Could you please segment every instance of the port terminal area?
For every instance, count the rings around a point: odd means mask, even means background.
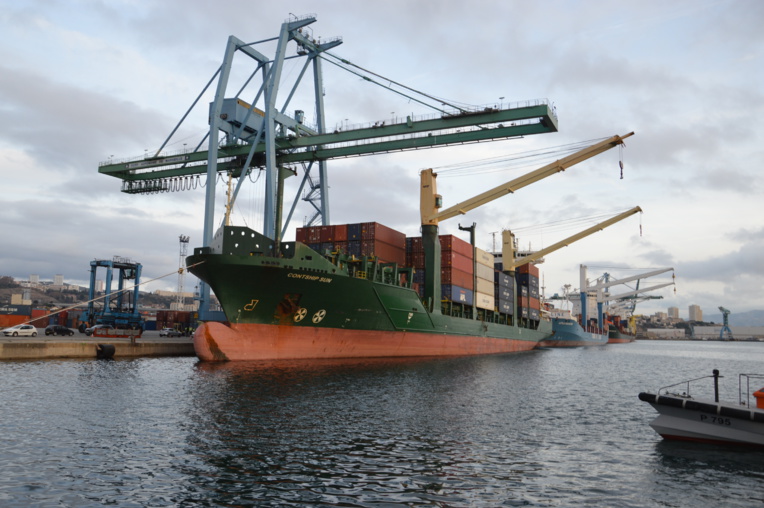
[[[45,336],[43,328],[38,328],[38,337],[10,337],[0,336],[0,360],[31,360],[73,358],[106,358],[121,359],[147,357],[170,357],[195,356],[192,337],[159,337],[159,331],[145,331],[140,338],[133,340],[125,338],[90,337],[76,331],[74,336]]]

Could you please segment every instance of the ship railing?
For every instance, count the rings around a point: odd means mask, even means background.
[[[738,389],[739,395],[739,405],[751,408],[750,399],[753,392],[751,390],[751,381],[757,382],[753,385],[755,390],[759,389],[764,392],[764,374],[739,374],[739,385]],[[757,406],[755,402],[753,406]]]
[[[718,375],[718,370],[717,373],[709,376],[704,376],[684,381],[663,387],[659,388],[658,395],[669,395],[681,397],[691,398],[691,392],[690,388],[692,383],[705,379],[717,377],[723,377]],[[671,390],[684,385],[684,391],[680,392]]]

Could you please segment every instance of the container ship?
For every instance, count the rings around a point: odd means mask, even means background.
[[[571,315],[570,311],[562,310],[552,310],[550,313],[552,323],[553,333],[551,337],[544,339],[539,343],[539,347],[574,347],[595,346],[606,345],[609,341],[609,336],[607,330],[593,326],[589,326],[585,329],[579,324],[578,320]]]
[[[441,235],[434,238],[406,238],[404,234],[375,222],[298,229],[296,241],[278,244],[278,255],[271,254],[276,246],[272,240],[246,227],[222,226],[210,247],[196,248],[187,261],[189,271],[211,286],[229,321],[201,323],[193,340],[198,358],[208,361],[319,358],[451,356],[529,351],[552,333],[551,322],[523,301],[523,297],[516,299],[516,283],[510,275],[495,269],[493,256],[452,235]],[[440,287],[440,298],[424,298],[426,284]],[[427,262],[437,257],[442,259],[441,265]]]

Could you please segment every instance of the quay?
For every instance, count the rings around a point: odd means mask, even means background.
[[[99,350],[104,351],[103,345],[113,345],[113,359],[121,359],[147,357],[170,357],[195,356],[192,337],[159,337],[159,332],[155,331],[144,332],[141,338],[137,339],[132,344],[129,338],[117,338],[89,337],[82,333],[75,331],[74,336],[44,336],[44,329],[38,329],[38,337],[10,337],[0,336],[0,360],[29,360],[75,358],[98,358]]]

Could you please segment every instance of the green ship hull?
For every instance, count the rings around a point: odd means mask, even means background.
[[[366,259],[328,258],[297,241],[279,245],[279,256],[272,256],[273,241],[247,228],[227,226],[220,231],[212,247],[196,249],[187,259],[189,271],[210,285],[225,313],[228,323],[207,323],[200,326],[195,335],[196,352],[200,359],[214,361],[271,359],[403,356],[443,356],[513,352],[533,349],[543,339],[552,335],[551,323],[543,320],[528,327],[522,327],[495,313],[443,304],[447,314],[440,307],[429,311],[415,290],[400,281],[408,270]]]

